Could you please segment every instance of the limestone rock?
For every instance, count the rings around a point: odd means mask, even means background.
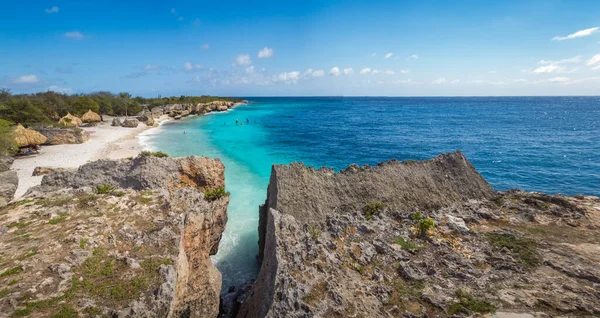
[[[13,198],[18,186],[18,176],[16,171],[9,170],[9,171],[0,172],[0,207],[6,206]]]
[[[0,156],[0,172],[9,171],[14,161],[14,158],[11,156]]]
[[[139,124],[139,122],[137,119],[133,118],[126,118],[121,124],[122,127],[132,128],[136,128]]]
[[[237,313],[237,317],[415,317],[484,316],[495,309],[499,316],[509,317],[514,312],[524,317],[575,316],[590,316],[600,313],[600,297],[597,291],[600,281],[600,244],[597,238],[600,233],[600,201],[590,197],[575,198],[518,191],[495,192],[459,151],[420,162],[386,162],[373,167],[352,166],[338,173],[328,169],[313,169],[300,164],[273,167],[265,204],[259,208],[259,258],[261,265],[259,275]],[[367,217],[367,203],[382,202],[384,207]],[[431,224],[423,236],[418,228],[424,224]]]
[[[86,142],[89,138],[89,133],[82,129],[76,128],[67,129],[59,128],[39,128],[35,130],[48,138],[45,144],[51,145],[68,144],[78,144]]]
[[[122,121],[118,118],[114,118],[111,123],[111,126],[120,127],[122,125]]]
[[[135,317],[216,317],[219,312],[220,274],[208,256],[215,254],[227,220],[228,195],[209,201],[203,196],[205,190],[224,186],[224,165],[218,160],[196,157],[174,158],[138,158],[132,160],[92,162],[81,167],[76,171],[56,171],[44,177],[45,184],[28,193],[22,202],[6,207],[0,214],[0,224],[9,225],[0,231],[0,245],[2,249],[1,285],[10,286],[0,298],[0,316],[12,316],[18,310],[28,309],[31,317],[57,317],[63,308],[71,308],[84,316]],[[104,192],[96,191],[96,186],[110,184],[115,188],[104,187]],[[43,302],[44,306],[30,308],[27,303]]]

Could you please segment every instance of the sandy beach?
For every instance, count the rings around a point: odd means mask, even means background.
[[[144,149],[138,137],[140,133],[154,127],[149,127],[142,123],[136,128],[116,127],[110,126],[112,119],[105,115],[105,121],[97,126],[91,127],[81,127],[91,135],[87,142],[80,144],[75,144],[53,145],[43,146],[39,154],[27,157],[16,158],[11,168],[18,172],[19,181],[18,188],[15,194],[15,199],[20,198],[29,188],[40,184],[43,176],[31,176],[36,167],[47,167],[76,168],[88,162],[100,159],[119,159],[136,156]],[[158,121],[167,119],[163,117]]]

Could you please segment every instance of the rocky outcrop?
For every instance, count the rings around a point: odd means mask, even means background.
[[[35,167],[32,176],[41,176],[49,174],[58,171],[74,171],[77,169],[72,168],[52,167]]]
[[[123,120],[121,124],[122,127],[133,128],[137,128],[139,124],[139,122],[137,119],[133,118],[127,118]]]
[[[136,118],[139,122],[143,122],[144,123],[148,126],[153,126],[155,122],[154,121],[153,117],[150,115],[144,115],[146,114],[142,115],[136,116]]]
[[[118,127],[120,127],[122,125],[122,121],[118,118],[114,118],[111,123],[111,126]]]
[[[164,114],[166,114],[175,119],[180,119],[192,115],[202,114],[214,111],[225,111],[231,108],[235,107],[240,104],[230,101],[214,101],[209,103],[187,104],[171,104],[162,106],[158,106],[151,109],[151,113],[152,117],[157,118]]]
[[[89,138],[89,133],[82,129],[76,128],[69,129],[55,128],[38,128],[35,130],[48,138],[45,144],[49,145],[70,144],[78,144],[86,142]]]
[[[174,158],[138,157],[131,160],[93,162],[80,167],[76,172],[57,171],[45,176],[41,185],[29,191],[24,199],[6,207],[0,213],[0,224],[9,225],[0,232],[0,247],[3,253],[3,263],[0,269],[0,285],[11,286],[0,293],[0,312],[8,316],[28,314],[33,317],[68,316],[159,317],[216,317],[219,310],[219,294],[221,287],[221,275],[211,263],[209,256],[215,254],[227,220],[228,195],[206,199],[203,192],[224,186],[224,165],[218,160],[196,157]]]
[[[0,208],[6,206],[13,198],[18,186],[18,176],[16,171],[10,169],[14,160],[11,156],[0,156]]]
[[[380,317],[467,316],[497,311],[505,316],[517,313],[539,316],[559,315],[572,316],[596,315],[600,313],[599,283],[600,273],[597,263],[600,259],[600,200],[595,197],[574,198],[516,191],[495,193],[459,151],[420,162],[386,162],[374,167],[352,166],[338,173],[324,168],[317,170],[298,164],[273,167],[266,202],[260,209],[259,242],[261,267],[259,275],[236,317]]]

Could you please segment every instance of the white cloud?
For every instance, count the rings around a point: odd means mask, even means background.
[[[59,7],[55,6],[53,6],[53,7],[45,9],[45,12],[49,14],[56,13],[60,12],[59,11]]]
[[[407,74],[411,71],[407,69],[403,69],[399,71],[401,72],[399,73],[403,74]]]
[[[419,55],[415,54],[412,54],[410,58],[414,60],[418,60],[419,59]]]
[[[337,67],[333,67],[329,72],[329,74],[335,76],[339,76],[341,73],[339,67],[335,66]]]
[[[37,75],[24,75],[18,77],[13,80],[13,83],[20,84],[31,84],[39,82],[39,77],[38,79]]]
[[[160,66],[151,64],[149,64],[144,67],[145,70],[156,70],[160,69]]]
[[[371,73],[371,69],[369,68],[364,68],[360,71],[360,75],[361,73],[362,75]]]
[[[566,77],[553,77],[555,78],[551,78],[547,81],[557,83],[562,83],[570,81],[570,78]]]
[[[600,69],[600,54],[597,54],[595,55],[587,61],[587,64],[588,66],[595,66],[593,67],[590,69],[595,70]],[[597,63],[598,65],[596,65]]]
[[[184,64],[184,70],[187,71],[191,71],[198,70],[203,68],[202,65],[198,64],[194,64],[189,61]]]
[[[537,63],[543,65],[531,71],[536,74],[551,73],[559,73],[572,72],[575,70],[570,70],[565,67],[564,64],[574,64],[578,63],[582,60],[580,56],[573,57],[559,60],[541,60]]]
[[[300,73],[296,71],[292,72],[283,72],[278,75],[273,77],[273,81],[280,81],[282,82],[295,84],[299,79],[299,75]]]
[[[272,48],[265,47],[264,49],[258,52],[258,58],[260,59],[265,58],[269,58],[273,56],[274,55],[273,50]]]
[[[73,92],[74,91],[70,88],[68,88],[60,87],[55,85],[51,85],[45,90],[49,91],[56,92],[56,93],[69,94]]]
[[[460,83],[460,80],[456,79],[449,82],[451,84],[456,84]]]
[[[207,43],[203,44],[201,47],[201,49],[206,50],[208,50],[210,47],[211,46]]]
[[[353,68],[344,68],[343,71],[345,75],[349,75],[353,74],[354,71]]]
[[[491,70],[487,72],[490,74],[495,74],[498,72],[494,70]]]
[[[566,36],[557,36],[552,39],[552,40],[556,40],[560,41],[565,40],[577,38],[589,36],[596,32],[600,29],[600,27],[592,27],[594,28],[583,29],[585,30],[580,30],[574,33],[570,34]]]
[[[539,74],[544,73],[560,73],[565,72],[566,69],[562,66],[551,64],[552,65],[548,65],[540,67],[534,70],[533,69],[533,73]]]
[[[68,32],[63,35],[66,37],[76,39],[83,39],[84,37],[85,36],[81,33],[77,31],[71,31],[73,32]]]
[[[325,74],[324,70],[317,70],[313,72],[312,71],[312,76],[315,77],[323,77]]]
[[[444,78],[439,78],[437,79],[433,81],[432,80],[432,84],[442,84],[447,82],[448,81]]]
[[[387,53],[385,56],[386,59],[388,59],[392,57],[393,55],[393,53],[389,52],[391,53]]]
[[[249,65],[251,64],[251,60],[248,54],[241,54],[237,56],[235,60],[234,65]]]
[[[246,70],[245,70],[247,74],[253,74],[255,70],[254,71],[254,66],[249,66],[251,67],[246,68]]]
[[[394,75],[395,73],[394,71],[390,70],[386,70],[381,72],[384,74],[389,75]]]
[[[394,84],[407,84],[412,83],[412,79],[405,79],[403,80],[395,80],[391,82]]]

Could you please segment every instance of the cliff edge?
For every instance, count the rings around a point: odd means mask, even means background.
[[[569,197],[517,191],[495,192],[458,150],[421,162],[384,162],[375,167],[352,166],[338,173],[324,168],[317,170],[298,164],[273,166],[266,203],[260,208],[259,237],[261,268],[258,278],[242,304],[236,317],[378,317],[463,316],[491,313],[512,315],[517,313],[524,317],[563,315],[600,315],[600,271],[597,265],[600,260],[600,200],[595,197]]]
[[[131,160],[112,161],[102,160],[83,165],[76,172],[58,171],[45,176],[41,185],[30,190],[24,198],[0,210],[0,253],[2,257],[0,274],[0,317],[73,317],[77,316],[148,317],[216,317],[218,313],[221,276],[208,257],[215,254],[227,219],[228,195],[204,195],[209,191],[224,187],[224,166],[219,160],[197,157],[172,158],[138,157]]]

